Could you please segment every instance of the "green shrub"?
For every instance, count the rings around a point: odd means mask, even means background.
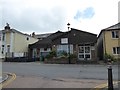
[[[109,54],[105,53],[104,57],[106,61],[107,60],[110,59],[111,61],[115,61],[117,59],[113,58],[115,57]]]
[[[73,59],[73,58],[77,58],[76,54],[70,54],[70,58]]]
[[[61,55],[67,57],[68,55],[69,54],[65,51],[62,51]]]
[[[56,57],[56,51],[53,51],[49,52],[49,53],[46,57],[47,59],[51,58]]]
[[[57,55],[56,56],[56,51],[52,51],[48,53],[53,57],[56,57]]]

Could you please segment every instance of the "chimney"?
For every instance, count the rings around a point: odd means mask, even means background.
[[[35,36],[35,32],[33,32],[32,35],[33,38]]]
[[[8,23],[5,24],[7,25],[3,28],[6,30],[8,29],[9,31],[10,27]]]

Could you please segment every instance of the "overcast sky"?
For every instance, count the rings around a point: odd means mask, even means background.
[[[6,24],[7,23],[9,23],[11,27],[22,32],[30,34],[30,33],[35,32],[36,34],[47,33],[55,32],[59,30],[63,31],[67,31],[67,24],[68,22],[71,24],[70,27],[97,34],[99,34],[100,30],[108,27],[117,23],[118,23],[118,4],[119,0],[0,0],[0,24],[0,29],[2,30]]]

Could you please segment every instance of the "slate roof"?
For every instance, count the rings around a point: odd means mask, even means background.
[[[53,33],[47,33],[45,34],[35,34],[34,37],[38,39],[43,39],[47,37]]]
[[[77,44],[84,44],[95,43],[97,39],[97,34],[90,33],[85,31],[74,29],[71,30],[71,32],[73,32],[71,37],[70,35],[70,41],[71,39],[70,43]],[[78,34],[74,36],[73,33],[74,33]]]
[[[57,44],[58,43],[60,44],[61,43],[60,40],[61,38],[67,38],[68,37],[69,38],[69,42],[70,44],[90,44],[90,43],[95,43],[97,41],[97,34],[90,33],[85,31],[79,30],[78,29],[71,28],[71,30],[69,32],[67,32],[62,35],[54,39],[53,42],[54,42],[54,44]],[[57,39],[58,41],[56,41]],[[59,39],[59,40],[58,39]],[[58,42],[59,41],[59,42]]]
[[[54,45],[59,44],[61,44],[61,38],[66,38],[66,37],[70,39],[70,43],[75,44],[94,44],[97,40],[97,36],[98,35],[94,34],[80,30],[75,29],[71,28],[72,29],[68,32],[63,32],[59,31],[55,33],[52,34],[46,38],[42,40],[40,40],[37,42],[33,44],[29,45],[29,48],[38,48],[36,47],[43,48],[49,48],[53,45],[56,44]]]
[[[39,42],[33,43],[35,44],[31,44],[30,43],[29,48],[38,48],[36,47],[43,48],[50,48],[52,44],[52,40],[62,34],[64,32],[58,31],[54,33],[48,36],[48,37],[38,41]]]
[[[101,31],[99,35],[98,34],[98,38],[99,38],[103,31],[107,31],[116,30],[120,30],[120,22],[116,24],[109,27],[102,30]]]
[[[103,30],[111,30],[120,29],[120,22],[116,24],[109,27]]]

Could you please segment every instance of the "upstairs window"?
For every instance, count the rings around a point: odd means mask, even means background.
[[[2,34],[0,32],[0,42],[2,39]]]
[[[119,38],[119,31],[112,31],[112,38]]]
[[[61,44],[68,44],[68,38],[61,38]]]
[[[2,40],[3,41],[5,41],[5,33],[3,33]]]
[[[29,37],[27,37],[26,39],[28,42],[29,38]]]

